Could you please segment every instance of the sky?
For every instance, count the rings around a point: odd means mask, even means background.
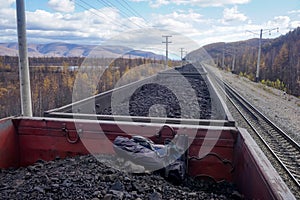
[[[270,38],[278,37],[300,26],[300,0],[178,0],[26,0],[25,4],[27,28],[27,43],[39,43],[62,42],[80,44],[102,44],[117,40],[121,43],[126,40],[125,44],[132,42],[142,44],[150,40],[162,46],[165,39],[161,35],[172,35],[170,45],[177,49],[181,47],[190,50],[207,44],[219,42],[230,42],[259,37],[259,30],[264,29],[263,38]],[[16,7],[15,0],[0,0],[0,43],[17,42]],[[148,38],[154,33],[157,37]],[[190,44],[191,40],[194,45]]]

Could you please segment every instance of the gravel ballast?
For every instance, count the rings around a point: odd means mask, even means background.
[[[271,120],[282,129],[286,131],[294,140],[300,143],[300,99],[294,96],[286,94],[285,92],[274,88],[269,87],[260,83],[253,82],[246,78],[233,74],[230,72],[220,70],[215,67],[206,66],[209,70],[213,71],[221,76],[221,79],[225,80],[228,83],[234,88],[245,98],[263,113]]]

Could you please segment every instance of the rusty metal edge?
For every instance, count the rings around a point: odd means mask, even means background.
[[[96,120],[107,121],[116,121],[133,122],[154,123],[158,123],[165,124],[163,123],[172,124],[176,124],[195,125],[216,126],[235,127],[235,125],[234,121],[222,120],[197,119],[174,118],[168,118],[150,117],[132,116],[110,115],[94,115],[90,114],[74,113],[52,112],[50,113],[45,113],[44,117],[57,118],[63,118],[84,119]]]
[[[34,120],[47,122],[48,121],[66,122],[81,123],[81,122],[85,123],[87,122],[97,124],[102,123],[116,125],[114,124],[121,125],[132,125],[132,121],[120,121],[100,120],[92,120],[87,118],[85,119],[64,118],[60,117],[61,118],[47,117],[29,117],[19,116],[21,117],[16,117],[12,120],[18,120],[16,121],[25,120]],[[203,124],[191,124],[193,123],[187,124],[174,124],[165,122],[164,124],[169,125],[173,127],[182,128],[186,127],[187,128],[207,129],[212,130],[228,130],[237,131],[236,127],[232,126],[218,126],[205,123]],[[146,122],[135,122],[135,125],[146,126],[161,126],[162,124],[162,123],[158,122],[150,122],[152,123]],[[220,123],[223,124],[223,122]]]

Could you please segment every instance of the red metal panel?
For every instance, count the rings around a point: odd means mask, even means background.
[[[111,142],[108,142],[108,138],[113,141],[117,135],[121,135],[124,133],[114,133],[110,132],[105,135],[93,128],[94,123],[87,124],[91,126],[83,126],[78,142],[73,144],[69,142],[68,143],[67,132],[73,141],[76,137],[77,131],[72,121],[38,120],[33,120],[25,119],[24,122],[21,118],[18,123],[18,131],[20,143],[21,160],[20,161],[22,166],[28,165],[33,163],[39,159],[48,160],[52,160],[58,156],[61,158],[68,156],[72,156],[93,153],[110,154],[114,153]]]
[[[239,129],[240,135],[238,139],[237,143],[235,147],[235,161],[234,182],[236,182],[239,189],[241,193],[245,195],[249,199],[287,199],[291,200],[295,199],[295,198],[264,154],[251,137],[248,132],[244,129]]]
[[[201,158],[209,153],[212,153],[218,155],[222,160],[226,160],[230,162],[233,162],[233,150],[235,143],[235,137],[236,131],[230,130],[211,130],[207,131],[208,130],[205,131],[209,133],[206,133],[210,135],[205,135],[202,131],[197,133],[197,135],[191,142],[190,140],[191,145],[189,149],[189,156],[192,157],[196,157]],[[215,168],[216,171],[222,171],[222,169]],[[195,170],[192,167],[191,171]]]
[[[19,151],[18,136],[14,127],[11,119],[7,118],[5,119],[0,120],[0,168],[17,167],[19,166]]]
[[[191,145],[189,149],[189,156],[197,158],[189,161],[189,174],[193,176],[205,176],[214,178],[217,181],[225,180],[232,181],[232,175],[233,165],[232,167],[233,159],[233,150],[235,142],[235,135],[232,130],[208,130],[199,131],[194,139],[190,141]]]
[[[81,141],[75,144],[68,143],[65,137],[47,136],[48,135],[43,136],[27,135],[19,135],[20,147],[20,166],[26,166],[32,164],[40,159],[48,161],[56,158],[57,157],[64,158],[68,156],[72,157],[71,156],[87,154],[89,153],[85,148]]]
[[[233,146],[232,148],[217,146],[211,147],[211,150],[209,152],[209,153],[213,153],[218,155],[223,159],[230,160],[228,161],[233,161]],[[200,147],[197,147],[193,145],[191,145],[189,149],[189,156],[192,157],[202,157],[206,155],[199,155],[199,151]]]
[[[221,181],[223,180],[232,181],[232,174],[233,166],[229,163],[231,162],[224,162],[217,157],[213,155],[207,155],[207,156],[200,160],[190,160],[189,163],[189,174],[192,176],[204,176],[211,177],[216,181]]]
[[[27,165],[32,163],[39,159],[47,160],[51,160],[58,156],[62,158],[79,154],[96,153],[114,153],[112,145],[112,141],[119,135],[126,136],[135,135],[142,135],[150,138],[156,142],[162,143],[167,138],[173,138],[172,130],[167,128],[161,132],[161,139],[155,136],[162,126],[158,124],[143,124],[121,123],[121,128],[119,127],[120,123],[100,121],[101,122],[80,120],[75,124],[73,120],[51,119],[30,118],[28,119],[17,119],[15,123],[18,125],[18,131],[20,139],[21,165]],[[199,150],[204,147],[209,149],[208,153],[217,155],[218,157],[209,155],[200,160],[194,160],[190,161],[189,168],[191,175],[201,175],[210,176],[218,180],[232,180],[231,171],[233,167],[229,164],[233,159],[233,148],[235,143],[236,131],[222,127],[214,127],[209,130],[195,126],[186,126],[184,134],[189,135],[189,144],[191,144],[189,151],[189,156],[199,158]],[[67,141],[66,134],[66,130],[74,139],[78,130],[81,138],[77,143],[71,144]],[[124,129],[130,131],[130,135],[123,132]],[[179,127],[175,125],[173,128],[177,131]],[[224,163],[224,160],[229,162]]]

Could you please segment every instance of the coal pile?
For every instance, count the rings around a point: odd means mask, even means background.
[[[14,169],[0,170],[0,199],[50,199],[54,200],[63,199],[90,199],[94,200],[103,199],[132,199],[141,200],[147,199],[151,200],[170,199],[241,199],[242,197],[231,183],[223,182],[218,184],[211,182],[196,180],[189,178],[180,185],[174,185],[167,181],[159,175],[154,173],[132,174],[110,167],[114,163],[118,162],[118,158],[109,157],[113,159],[101,159],[101,162],[91,155],[79,156],[74,158],[58,159],[49,162],[39,161],[33,165],[24,168]],[[123,163],[123,168],[129,166]]]
[[[204,71],[202,67],[196,67],[192,64],[187,64],[185,65],[181,66],[183,67],[179,67],[175,68],[175,70],[181,73],[204,73]]]
[[[128,101],[129,101],[129,113],[121,109],[127,106],[123,106],[127,103],[115,105],[113,113],[111,107],[109,107],[97,112],[97,114],[104,115],[124,115],[150,117],[186,118],[189,119],[214,119],[211,103],[210,93],[206,84],[202,76],[196,68],[191,65],[187,65],[175,69],[177,72],[177,76],[173,76],[169,73],[161,73],[155,83],[149,83],[137,88]],[[193,77],[186,73],[186,72],[193,73]],[[166,87],[166,85],[175,86],[172,88]],[[195,95],[193,97],[189,96],[191,94]],[[178,79],[178,74],[182,74],[180,76]]]

